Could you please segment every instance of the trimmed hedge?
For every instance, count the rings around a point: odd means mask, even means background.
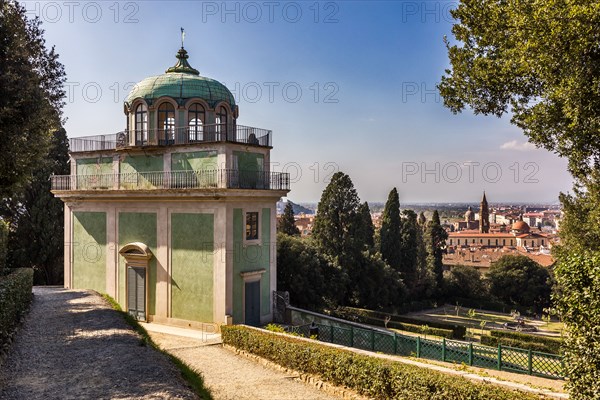
[[[457,304],[462,307],[467,308],[471,308],[489,311],[493,311],[503,313],[507,313],[513,310],[519,311],[522,315],[534,315],[532,308],[520,307],[515,305],[511,305],[505,304],[496,300],[476,299],[463,298],[457,297],[446,300],[451,304]]]
[[[419,326],[419,333],[423,333],[421,327],[427,325],[430,334],[459,340],[463,340],[465,337],[467,328],[464,326],[448,323],[433,321],[426,321],[419,319],[410,317],[363,309],[348,307],[341,307],[336,310],[337,312],[341,311],[346,313],[369,318],[383,320],[387,317],[390,317],[389,327],[393,327],[391,324],[392,322]],[[452,332],[451,336],[446,336],[444,330]],[[431,330],[435,329],[437,333]]]
[[[424,325],[418,325],[399,322],[390,320],[387,324],[388,328],[396,329],[409,332],[432,335],[443,337],[450,339],[454,337],[454,332],[449,329],[434,328],[426,324]],[[385,327],[385,320],[383,319],[353,313],[338,309],[330,312],[332,316],[354,322],[378,326]]]
[[[515,392],[485,383],[474,383],[463,378],[416,366],[358,354],[352,352],[323,345],[318,343],[270,333],[242,326],[221,326],[223,343],[251,353],[300,372],[317,375],[322,379],[334,385],[347,387],[362,395],[378,399],[400,399],[425,400],[460,399],[528,400],[540,399],[536,396],[521,392]]]
[[[512,310],[516,309],[516,307],[507,305],[503,303],[497,301],[482,299],[475,299],[454,297],[448,302],[451,304],[457,304],[462,307],[478,309],[497,312],[506,313]]]
[[[561,354],[562,340],[559,339],[510,331],[490,330],[490,336],[482,336],[482,344],[487,344],[492,346],[496,346],[499,344],[512,347],[516,347],[541,352],[556,354]]]
[[[5,276],[0,276],[0,350],[7,346],[12,336],[16,326],[28,309],[32,299],[33,269],[27,268],[17,269]]]

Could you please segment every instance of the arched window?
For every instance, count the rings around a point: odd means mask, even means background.
[[[174,107],[171,103],[165,102],[160,105],[158,109],[158,135],[160,144],[175,144],[175,111]]]
[[[137,106],[135,110],[135,131],[136,145],[143,145],[147,144],[148,140],[148,116],[147,109],[146,105],[142,103]]]
[[[216,115],[216,119],[217,129],[216,128],[217,133],[221,134],[222,135],[218,135],[218,140],[226,140],[227,138],[227,131],[228,133],[227,124],[227,109],[223,106],[221,106],[218,110]]]
[[[200,141],[204,140],[203,133],[203,126],[205,119],[205,110],[203,106],[198,103],[194,103],[189,107],[188,112],[188,121],[189,141],[191,142]]]

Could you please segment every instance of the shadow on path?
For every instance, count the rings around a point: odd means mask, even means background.
[[[94,291],[70,290],[54,287],[35,287],[32,308],[0,369],[0,398],[8,400],[17,399],[122,399],[128,398],[145,399],[195,399],[196,397],[181,379],[179,371],[161,354],[150,348],[142,345],[138,335],[130,329],[121,316],[116,312]]]

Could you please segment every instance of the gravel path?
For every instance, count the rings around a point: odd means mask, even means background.
[[[97,294],[90,291],[35,287],[32,308],[7,357],[0,367],[0,399],[7,400],[25,399],[29,400],[42,399],[191,399],[197,398],[181,379],[179,372],[164,355],[148,347],[140,345],[139,337],[109,305]]]
[[[152,338],[159,346],[180,358],[194,368],[202,373],[206,385],[210,390],[215,400],[261,399],[268,400],[274,399],[281,400],[333,400],[338,398],[327,394],[296,379],[295,375],[287,374],[268,368],[225,349],[219,344],[208,344],[201,340],[168,334],[148,331]]]

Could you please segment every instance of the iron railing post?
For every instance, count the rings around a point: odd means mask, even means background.
[[[446,362],[446,337],[442,338],[442,353],[441,351],[442,361]]]
[[[498,344],[497,364],[497,369],[500,370],[502,369],[502,348],[501,344]]]
[[[370,339],[371,337],[371,350],[374,351],[375,349],[375,334],[374,330],[369,331],[371,332]]]
[[[469,343],[468,352],[468,362],[469,366],[472,366],[473,364],[473,344],[471,343]]]
[[[421,358],[421,340],[420,336],[417,336],[416,345],[416,356],[417,358]]]
[[[532,375],[532,353],[531,349],[528,349],[528,371],[529,375]]]

